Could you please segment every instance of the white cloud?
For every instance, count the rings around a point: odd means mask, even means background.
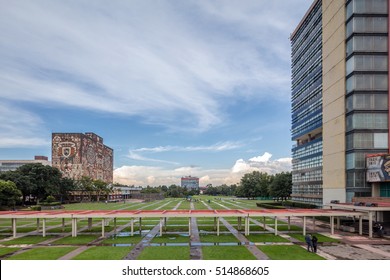
[[[231,150],[239,148],[243,146],[241,143],[228,141],[226,142],[220,142],[212,145],[206,146],[188,146],[184,147],[178,146],[161,146],[149,148],[146,147],[142,148],[133,149],[132,152],[150,152],[154,153],[167,152],[175,151],[182,152],[205,151],[222,151]]]
[[[290,7],[309,0],[283,1],[219,1],[116,1],[109,5],[104,1],[42,1],[10,1],[0,9],[0,79],[0,99],[16,102],[50,103],[54,106],[65,106],[132,116],[140,116],[145,122],[159,124],[175,130],[191,130],[204,131],[223,122],[228,117],[221,106],[220,98],[240,99],[244,96],[258,100],[269,95],[270,89],[274,98],[287,97],[290,85],[288,36],[291,31],[292,17]]]
[[[119,183],[139,185],[168,185],[175,184],[180,185],[180,177],[185,176],[192,175],[200,178],[200,183],[202,186],[210,183],[214,185],[214,186],[224,184],[234,184],[239,183],[244,174],[254,171],[266,172],[270,174],[273,174],[291,170],[291,158],[284,158],[273,160],[271,160],[272,155],[266,151],[262,156],[254,157],[257,161],[240,159],[239,158],[231,169],[204,169],[200,167],[186,167],[186,166],[173,169],[169,169],[160,167],[138,166],[123,166],[114,170],[114,181]]]
[[[0,148],[9,148],[32,147],[41,147],[49,145],[51,140],[47,137],[42,137],[44,129],[43,121],[36,115],[22,109],[6,103],[0,103]]]

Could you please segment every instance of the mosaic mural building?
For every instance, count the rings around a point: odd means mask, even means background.
[[[108,183],[113,183],[113,149],[104,145],[103,142],[103,138],[93,133],[52,133],[52,166],[57,168],[62,172],[63,176],[76,180],[80,180],[82,176],[86,176],[95,180],[99,179]]]

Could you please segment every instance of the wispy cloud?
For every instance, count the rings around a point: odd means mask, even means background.
[[[32,147],[40,147],[49,145],[50,141],[49,137],[35,136],[38,135],[43,135],[42,131],[45,131],[43,121],[38,116],[18,107],[5,103],[0,103],[0,148],[9,148]]]
[[[244,97],[257,99],[265,98],[287,98],[289,91],[289,49],[288,36],[291,29],[290,7],[306,0],[288,1],[245,1],[245,6],[239,1],[116,1],[109,5],[104,1],[67,1],[39,0],[34,1],[10,1],[0,9],[0,86],[0,98],[9,102],[28,102],[80,108],[130,116],[140,116],[145,122],[162,125],[171,129],[204,131],[222,123],[230,117],[221,105],[221,97],[236,100]]]
[[[266,151],[263,155],[252,158],[248,160],[240,159],[235,162],[232,168],[222,169],[205,169],[198,166],[184,166],[176,168],[170,168],[143,166],[136,165],[130,166],[123,166],[114,170],[114,181],[119,183],[141,185],[153,184],[162,185],[180,184],[180,178],[183,176],[190,175],[199,177],[201,185],[213,184],[214,186],[224,184],[234,184],[239,183],[243,175],[250,172],[255,171],[265,172],[271,174],[279,173],[285,171],[291,171],[291,159],[289,158],[271,159],[272,155]]]
[[[132,151],[129,151],[129,154],[126,156],[130,159],[138,161],[156,162],[159,163],[166,163],[176,165],[180,164],[179,163],[171,161],[156,159],[142,156]]]
[[[188,146],[184,147],[180,146],[161,146],[149,148],[145,147],[132,150],[134,152],[150,152],[154,153],[169,152],[173,151],[182,152],[205,151],[216,151],[214,152],[231,150],[239,148],[243,146],[243,144],[239,142],[232,142],[226,141],[228,142],[220,142],[212,145],[206,146]]]

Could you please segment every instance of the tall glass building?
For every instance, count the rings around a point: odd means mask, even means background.
[[[389,5],[388,0],[315,0],[291,36],[292,98],[292,140],[296,142],[292,149],[293,165],[293,188],[292,195],[294,200],[322,205],[332,200],[351,201],[353,197],[372,196],[372,188],[366,177],[366,156],[373,154],[389,153],[389,124],[388,53]]]

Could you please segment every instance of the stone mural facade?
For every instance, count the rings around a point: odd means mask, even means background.
[[[113,149],[104,145],[103,142],[103,138],[93,133],[52,133],[52,166],[57,168],[62,172],[63,176],[73,179],[78,180],[83,176],[87,176],[95,180],[98,179],[109,183],[113,183]]]

